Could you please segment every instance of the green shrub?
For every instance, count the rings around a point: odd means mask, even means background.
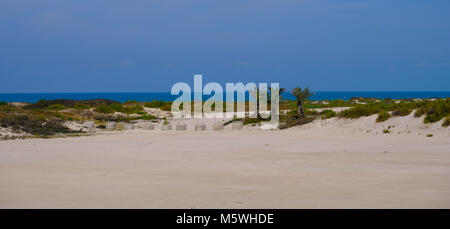
[[[25,106],[23,107],[26,109],[42,109],[47,107],[51,105],[58,104],[64,105],[66,107],[72,107],[76,105],[77,104],[84,104],[90,106],[96,106],[104,104],[108,105],[114,103],[119,103],[111,100],[102,99],[82,100],[59,99],[56,100],[40,100],[36,103]]]
[[[20,108],[13,106],[7,104],[5,105],[1,105],[0,107],[0,111],[4,111],[9,112],[15,111]]]
[[[424,123],[432,123],[440,121],[443,117],[443,116],[438,113],[430,113],[429,115],[428,113],[424,119]]]
[[[35,135],[43,136],[47,136],[52,135],[59,133],[81,133],[81,131],[75,131],[68,128],[64,126],[57,120],[48,120],[41,118],[33,118],[29,116],[25,115],[17,115],[15,116],[5,117],[0,120],[0,126],[12,128],[14,130],[18,130]]]
[[[390,130],[386,129],[385,130],[384,128],[383,133],[386,134],[390,133]]]
[[[446,127],[450,126],[450,115],[446,117],[442,124],[442,127]]]
[[[354,106],[354,104],[353,102],[340,99],[335,99],[337,100],[332,100],[312,101],[307,101],[305,105],[305,108],[324,108],[339,107],[343,107]],[[288,103],[288,107],[291,109],[295,109],[296,107],[296,101],[289,101]]]
[[[319,114],[319,112],[317,110],[313,109],[305,109],[304,113],[306,114],[304,115],[311,116],[315,116]],[[296,112],[298,111],[296,110],[295,110]]]
[[[280,116],[280,122],[279,129],[286,129],[291,127],[303,125],[311,122],[315,119],[313,118],[308,118],[310,117],[302,118],[298,118],[295,116]]]
[[[433,137],[433,134],[427,134],[426,137]]]
[[[140,110],[134,112],[139,115],[145,115],[148,113],[144,111],[138,111]]]
[[[138,117],[132,117],[116,116],[118,117],[110,116],[105,116],[107,117],[101,116],[94,116],[94,120],[100,121],[117,122],[125,122],[129,123],[130,122],[138,119]]]
[[[346,118],[359,118],[359,117],[372,115],[378,113],[382,111],[392,111],[393,116],[404,116],[410,114],[412,110],[416,109],[414,116],[419,117],[425,114],[424,122],[427,123],[436,122],[440,120],[450,114],[450,97],[445,99],[437,99],[433,101],[427,101],[415,102],[408,100],[402,100],[398,103],[392,100],[385,100],[381,102],[375,102],[367,104],[359,104],[349,109],[339,112],[338,116]]]
[[[443,118],[450,114],[450,98],[445,99],[447,100],[441,100],[441,99],[430,102],[427,103],[425,107],[426,111],[426,116],[424,119],[424,123],[431,123],[439,121]]]
[[[412,110],[412,109],[408,108],[410,107],[405,106],[401,106],[396,108],[395,108],[392,113],[393,116],[406,116],[410,114]]]
[[[144,109],[141,105],[133,105],[135,106],[125,107],[125,110],[122,112],[130,114],[134,113],[138,114],[146,114],[145,112],[143,113]]]
[[[167,103],[167,104],[161,107],[160,109],[163,111],[171,111],[171,103]]]
[[[128,105],[137,104],[139,103],[135,100],[129,100],[131,99],[127,100],[124,104]]]
[[[73,108],[80,110],[89,109],[91,108],[89,105],[81,103],[78,103],[74,105]]]
[[[377,116],[376,122],[381,122],[385,121],[391,117],[389,113],[389,112],[382,110],[384,111],[379,112],[378,117]]]
[[[359,118],[365,116],[369,116],[377,113],[381,111],[382,110],[382,106],[380,105],[375,105],[357,105],[349,109],[339,112],[339,116],[341,117],[354,119]]]
[[[63,115],[60,113],[55,113],[54,117],[55,116],[57,118],[63,119],[64,120],[65,119],[64,115]]]
[[[8,105],[9,104],[3,101],[0,101],[0,106],[4,105]]]
[[[418,108],[414,113],[414,117],[420,117],[425,114],[425,109],[423,108]]]
[[[103,104],[98,106],[95,109],[95,111],[99,113],[103,113],[107,114],[114,113],[115,111],[115,109],[110,105]]]
[[[296,109],[295,111],[287,112],[288,113],[284,115],[280,115],[279,119],[280,121],[279,125],[279,129],[286,129],[292,127],[306,124],[311,122],[315,119],[311,117],[299,118],[298,117]]]
[[[322,110],[324,111],[320,112],[320,114],[323,120],[324,119],[328,119],[336,116],[336,112],[332,110]]]
[[[118,103],[113,103],[109,105],[104,104],[100,105],[95,108],[95,111],[101,113],[110,114],[115,112],[119,112],[129,114],[137,113],[144,114],[146,114],[141,112],[144,110],[142,106],[141,105],[123,106],[122,104]]]
[[[156,116],[150,115],[141,115],[143,116],[139,116],[138,119],[147,120],[152,120],[158,118]]]
[[[125,110],[124,106],[122,104],[118,103],[113,103],[115,104],[110,104],[109,107],[114,111],[121,112]]]
[[[146,102],[144,105],[145,107],[152,108],[160,108],[166,105],[167,104],[168,104],[167,102],[154,100],[150,102]]]
[[[49,105],[46,109],[51,110],[62,110],[67,109],[64,105],[58,104],[51,104],[53,105]]]
[[[247,118],[243,119],[243,125],[254,124],[258,124],[262,122],[263,121],[269,121],[268,119],[256,118]]]
[[[224,123],[223,126],[226,126],[232,123],[233,122],[242,121],[243,119],[242,118],[238,118],[235,116],[234,118]]]

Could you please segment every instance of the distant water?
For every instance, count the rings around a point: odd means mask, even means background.
[[[141,92],[143,93],[0,93],[0,101],[11,102],[22,102],[33,103],[43,99],[49,100],[58,99],[72,99],[77,100],[96,99],[100,98],[123,102],[130,100],[135,100],[140,102],[145,101],[159,100],[166,101],[172,101],[179,96],[174,96],[169,93]],[[320,91],[322,92],[317,92],[309,99],[314,100],[332,100],[339,99],[348,100],[354,97],[376,98],[383,99],[387,98],[396,99],[423,98],[443,98],[450,97],[450,91],[384,91],[338,92],[334,92]],[[289,93],[283,93],[283,98],[292,100],[296,98]],[[210,96],[204,96],[203,99],[205,100]]]

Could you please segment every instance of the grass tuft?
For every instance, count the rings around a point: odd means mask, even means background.
[[[389,112],[382,110],[384,111],[379,112],[378,116],[376,120],[376,122],[383,122],[389,119],[392,116],[389,113]]]
[[[320,114],[322,119],[328,119],[336,116],[336,112],[332,110],[323,110],[323,111],[318,114]]]
[[[450,115],[448,115],[445,119],[442,124],[442,127],[446,127],[450,126]]]

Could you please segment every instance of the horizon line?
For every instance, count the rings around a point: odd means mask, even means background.
[[[129,91],[125,92],[124,91],[120,92],[110,92],[95,91],[91,92],[0,92],[0,94],[66,94],[70,93],[77,94],[100,93],[152,93],[171,93],[170,91],[160,92],[153,91],[143,92],[144,91],[133,92]],[[344,91],[324,90],[312,90],[312,92],[364,92],[450,92],[450,90],[359,90],[355,91],[349,90],[350,91],[342,90]],[[283,93],[289,93],[291,92],[287,91]],[[195,91],[191,91],[192,94]],[[226,92],[228,91],[224,91],[222,92]]]

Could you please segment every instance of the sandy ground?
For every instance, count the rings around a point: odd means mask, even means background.
[[[151,131],[137,130],[80,137],[52,139],[32,139],[0,141],[0,208],[450,208],[450,140],[448,136],[427,137],[419,135],[374,134],[330,132],[327,128],[313,128],[303,127],[280,131],[244,130],[207,131],[203,132],[185,131]]]

